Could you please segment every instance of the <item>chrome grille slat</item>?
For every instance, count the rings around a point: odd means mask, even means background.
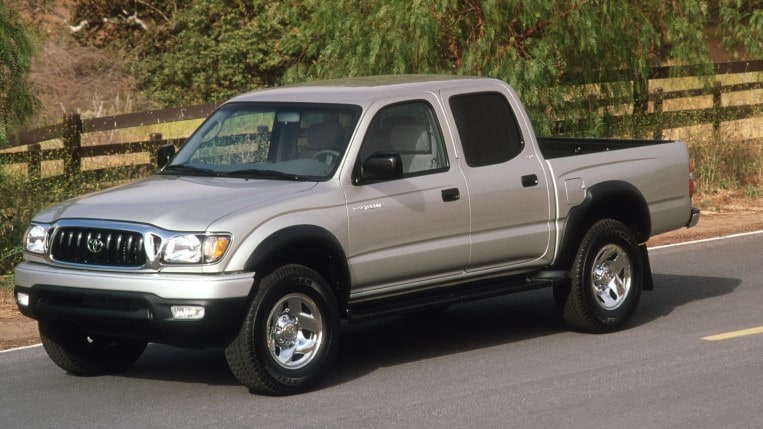
[[[124,267],[140,267],[146,264],[147,259],[144,248],[144,242],[142,234],[138,232],[84,227],[67,227],[60,227],[51,241],[50,255],[56,261],[69,263],[90,265]],[[97,239],[97,243],[90,244],[98,251],[90,250],[88,243]]]

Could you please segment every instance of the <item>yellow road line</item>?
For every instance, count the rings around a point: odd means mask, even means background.
[[[703,337],[702,340],[711,341],[715,341],[724,340],[763,333],[763,327],[758,327],[736,331],[711,336]]]

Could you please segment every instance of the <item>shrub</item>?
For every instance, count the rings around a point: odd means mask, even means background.
[[[0,276],[12,273],[14,267],[21,259],[23,251],[22,245],[23,237],[29,222],[36,213],[48,206],[85,193],[97,191],[136,177],[108,173],[102,180],[94,181],[86,175],[82,175],[70,178],[59,176],[35,181],[23,176],[4,174],[0,169]]]

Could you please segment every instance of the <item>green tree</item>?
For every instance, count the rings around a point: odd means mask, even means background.
[[[307,44],[298,28],[293,25],[294,20],[303,19],[306,12],[299,1],[285,1],[273,2],[269,0],[237,1],[233,0],[195,0],[186,8],[177,10],[171,25],[162,25],[151,44],[144,47],[133,69],[141,87],[162,104],[173,105],[209,102],[223,99],[246,90],[278,84],[284,72],[293,64],[299,61],[303,45]]]
[[[694,64],[705,74],[711,71],[702,32],[708,17],[706,2],[699,0],[402,0],[184,0],[149,2],[130,0],[79,0],[86,11],[122,16],[127,28],[119,31],[105,27],[91,26],[91,40],[119,39],[134,52],[134,72],[143,91],[166,106],[214,101],[248,89],[307,80],[364,75],[400,73],[440,73],[482,75],[500,78],[511,83],[528,106],[536,127],[543,133],[558,132],[554,124],[563,119],[576,126],[575,133],[606,134],[623,131],[608,128],[602,118],[631,108],[636,114],[647,112],[649,67],[671,64]],[[623,100],[619,106],[603,107],[590,102],[595,97]],[[119,32],[142,31],[139,43]],[[133,15],[148,25],[137,31]]]
[[[305,49],[308,61],[294,64],[285,77],[286,81],[382,73],[413,73],[436,72],[483,75],[504,79],[512,84],[529,107],[536,126],[543,132],[551,132],[553,121],[565,118],[580,119],[585,132],[603,132],[599,119],[603,112],[599,109],[568,102],[572,99],[586,100],[591,93],[609,97],[623,97],[638,110],[645,111],[646,84],[650,67],[667,64],[698,64],[701,70],[709,73],[710,67],[702,34],[707,12],[704,2],[695,0],[679,0],[668,2],[660,0],[505,0],[450,0],[428,1],[393,0],[339,0],[331,2],[307,0],[308,8],[315,10],[310,21],[301,25],[311,45]],[[588,83],[611,82],[593,87]]]
[[[268,0],[179,0],[151,2],[136,0],[76,0],[75,22],[88,22],[78,34],[79,39],[85,44],[115,48],[130,55],[132,71],[141,89],[155,101],[166,106],[201,103],[224,99],[237,93],[259,87],[278,84],[285,70],[298,60],[305,42],[299,31],[291,22],[305,18],[307,12],[299,0],[287,0],[275,2]]]
[[[31,60],[34,53],[34,45],[30,34],[24,27],[18,14],[12,9],[8,8],[4,2],[0,2],[0,145],[7,143],[7,133],[14,131],[21,127],[34,112],[38,102],[31,93],[28,79],[31,68]]]
[[[739,45],[743,46],[746,54],[755,58],[763,58],[763,0],[717,0],[717,9],[720,31],[724,45],[728,50],[733,50]]]

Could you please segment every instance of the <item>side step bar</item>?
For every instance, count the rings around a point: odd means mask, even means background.
[[[527,276],[499,279],[470,283],[466,283],[434,289],[419,293],[406,295],[367,302],[362,302],[349,305],[346,310],[346,316],[351,321],[358,321],[389,316],[404,313],[410,313],[430,308],[500,296],[513,293],[565,284],[569,281],[567,271],[540,271]]]

